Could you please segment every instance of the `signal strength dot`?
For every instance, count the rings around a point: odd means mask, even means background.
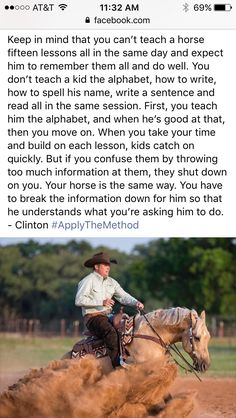
[[[68,5],[66,4],[59,4],[58,6],[61,10],[65,10],[66,9]]]

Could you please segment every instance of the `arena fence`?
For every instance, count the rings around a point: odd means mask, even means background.
[[[31,318],[16,318],[18,319],[0,320],[0,333],[15,333],[32,336],[62,336],[60,337],[72,336],[76,337],[83,333],[84,328],[82,319],[72,320],[61,318],[63,319],[56,319],[48,321]],[[214,337],[236,337],[236,317],[208,316],[207,321],[208,328],[213,338]]]

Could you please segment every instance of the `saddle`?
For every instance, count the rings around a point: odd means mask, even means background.
[[[129,354],[129,353],[126,347],[133,340],[134,332],[134,316],[131,317],[126,314],[122,312],[115,315],[111,315],[110,320],[117,331],[119,339],[119,346],[120,356],[121,362],[125,360]],[[107,349],[105,344],[103,340],[91,335],[90,334],[87,338],[83,339],[75,344],[72,349],[71,355],[72,359],[78,358],[82,358],[89,354],[93,355],[97,358],[101,358],[107,356]]]

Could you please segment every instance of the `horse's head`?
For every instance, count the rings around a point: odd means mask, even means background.
[[[209,368],[210,363],[210,359],[208,349],[208,344],[210,337],[210,335],[206,326],[205,317],[205,311],[202,312],[199,318],[195,311],[191,311],[190,316],[190,324],[187,330],[183,333],[182,344],[184,349],[190,356],[193,360],[194,367],[197,371],[204,372]]]

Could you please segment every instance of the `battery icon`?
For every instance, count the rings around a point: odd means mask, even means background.
[[[214,11],[231,11],[232,7],[230,4],[214,4]]]

